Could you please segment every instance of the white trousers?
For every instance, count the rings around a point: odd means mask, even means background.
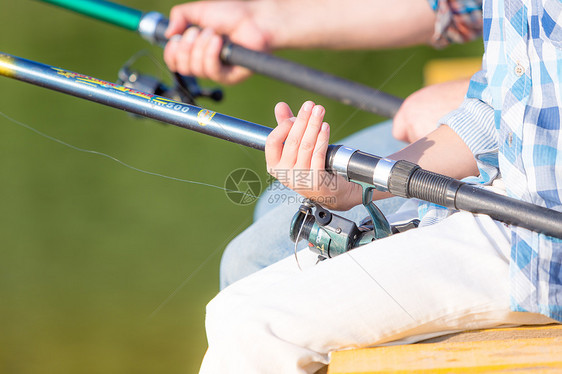
[[[546,324],[554,321],[542,315],[509,311],[509,229],[486,216],[460,212],[435,225],[412,230],[377,241],[316,265],[316,255],[307,250],[299,252],[300,271],[294,257],[290,257],[237,282],[223,290],[208,304],[206,324],[209,345],[200,373],[244,373],[313,373],[329,362],[329,352],[336,350],[379,345],[391,342],[408,343],[456,331],[522,324]]]

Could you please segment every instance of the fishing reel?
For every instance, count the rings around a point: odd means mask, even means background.
[[[196,78],[191,76],[184,76],[177,73],[173,73],[173,87],[169,87],[160,80],[152,76],[141,73],[135,70],[131,69],[131,64],[128,60],[119,71],[117,84],[139,91],[161,96],[177,101],[192,105],[196,105],[196,99],[202,97],[209,98],[216,102],[222,101],[223,93],[219,88],[210,89],[202,88],[198,83]]]
[[[398,225],[391,226],[385,216],[371,200],[373,187],[361,184],[363,188],[363,205],[370,215],[358,225],[352,221],[329,211],[313,201],[306,199],[300,207],[298,212],[293,217],[290,228],[290,239],[296,243],[302,239],[306,239],[311,250],[318,254],[319,261],[331,258],[381,238],[417,227],[419,223],[417,219]]]

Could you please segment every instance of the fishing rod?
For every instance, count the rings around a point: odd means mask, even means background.
[[[489,215],[493,219],[539,232],[562,239],[562,212],[557,211],[504,196],[452,178],[425,170],[413,163],[402,160],[396,161],[380,157],[341,145],[329,145],[325,166],[329,172],[339,174],[347,180],[360,184],[363,188],[363,202],[373,220],[375,231],[367,240],[372,240],[389,235],[392,231],[385,219],[379,215],[371,200],[373,189],[388,191],[394,195],[409,198],[416,198],[450,208]],[[260,150],[264,150],[267,137],[271,128],[163,97],[143,92],[63,69],[28,60],[0,52],[0,75],[15,79],[130,112]],[[320,238],[319,226],[329,226],[336,215],[322,209],[312,214],[317,220],[309,222],[310,214],[295,216],[296,223],[307,228],[307,233]],[[334,235],[349,234],[352,238],[340,238],[344,251],[360,244],[357,231],[352,227],[342,234],[341,227],[334,227]],[[325,243],[330,244],[332,237],[323,237]],[[299,239],[293,227],[292,233],[293,239]],[[321,233],[327,234],[323,228]],[[326,257],[334,257],[328,253]],[[306,205],[301,211],[306,211]]]
[[[262,52],[251,50],[226,40],[220,54],[223,63],[245,67],[252,71],[296,86],[325,96],[348,105],[354,106],[363,110],[389,118],[393,118],[404,100],[391,95],[361,84],[354,82]],[[48,3],[136,32],[149,42],[163,46],[169,41],[165,36],[165,32],[168,27],[168,19],[158,12],[150,12],[146,13],[126,6],[103,0],[38,0]]]

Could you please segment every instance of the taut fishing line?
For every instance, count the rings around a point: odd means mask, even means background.
[[[9,121],[17,125],[35,133],[40,136],[47,139],[60,144],[74,150],[85,153],[92,154],[107,158],[123,166],[138,172],[154,176],[185,183],[206,186],[222,190],[226,192],[237,192],[218,186],[202,182],[183,179],[149,171],[138,168],[128,164],[112,156],[102,152],[81,148],[68,143],[40,131],[29,125],[15,119],[0,111],[0,115]],[[148,320],[151,320],[185,285],[189,283],[210,260],[213,257],[231,240],[234,234],[231,234],[225,241],[222,246],[218,246],[196,269],[192,271],[180,285],[149,315]],[[411,315],[373,276],[354,259],[350,252],[346,252],[350,257],[359,267],[365,273],[411,318],[414,319]],[[298,267],[302,271],[297,254],[298,239],[295,243],[295,257]],[[233,233],[238,232],[242,227],[247,225],[248,221],[244,221],[241,225],[236,228]],[[299,232],[298,237],[300,238],[304,224],[304,220]]]
[[[403,63],[396,68],[394,72],[387,77],[377,88],[377,90],[382,90],[400,71],[410,62],[417,52],[413,52],[407,59],[405,59]],[[345,127],[358,112],[361,110],[357,108],[353,111],[343,123],[335,129],[337,130],[330,134],[334,136],[339,133],[341,129]]]
[[[226,192],[240,192],[231,190],[212,184],[179,178],[145,170],[133,166],[105,153],[93,150],[81,148],[68,143],[40,131],[29,125],[15,119],[0,111],[0,115],[9,121],[35,133],[40,136],[74,150],[107,158],[125,167],[141,173],[185,183],[204,186],[222,190]],[[182,283],[152,312],[148,318],[149,321],[202,269],[218,251],[225,245],[219,247],[208,256],[194,271],[190,273]],[[375,283],[381,289],[411,318],[414,319],[410,313],[376,280],[374,276],[358,263],[349,252],[346,252],[362,271],[366,273]],[[131,58],[126,64],[130,66],[143,55],[149,57],[158,68],[163,71],[167,71],[152,54],[142,51]],[[377,88],[381,89],[403,69],[410,60],[414,57],[415,53],[413,53]],[[359,110],[357,109],[350,114],[346,120],[332,135],[334,135],[357,114]],[[297,253],[298,239],[295,243],[295,257],[298,267],[302,270],[299,263]],[[304,225],[304,220],[298,234],[299,239]],[[237,232],[242,226],[248,223],[244,222],[233,232]],[[224,244],[232,238],[233,234],[231,234]],[[244,147],[240,146],[246,153],[248,152]],[[254,199],[259,197],[250,194]]]
[[[200,271],[210,260],[213,257],[232,240],[235,234],[239,232],[239,230],[247,226],[250,220],[246,219],[228,236],[226,240],[211,253],[207,257],[199,266],[188,275],[180,285],[176,287],[164,301],[151,313],[147,319],[147,322],[153,318],[177,293],[197,275]]]
[[[9,121],[17,125],[35,133],[42,137],[77,151],[96,155],[107,158],[121,165],[138,172],[154,176],[185,183],[206,186],[222,190],[226,192],[240,192],[231,190],[218,186],[206,183],[178,178],[141,169],[128,164],[110,155],[104,153],[75,146],[40,131],[29,125],[15,119],[0,111],[0,115]],[[211,253],[207,257],[198,267],[189,274],[186,278],[149,316],[147,321],[151,320],[185,285],[189,283],[212,258],[231,240],[235,234],[240,231],[243,227],[248,225],[248,219],[240,224],[228,237],[222,245],[218,247]],[[246,194],[256,198],[256,196],[246,193]]]
[[[352,255],[349,250],[348,252],[345,252],[362,271],[381,289],[413,320],[415,321],[414,317],[406,310],[404,306],[397,301],[376,279],[373,275],[368,272]],[[377,87],[378,90],[380,90],[404,68],[412,59],[416,54],[416,52],[414,52],[400,65],[396,68],[394,72],[387,77],[384,82]],[[344,123],[339,127],[336,130],[332,135],[336,134],[360,111],[357,109],[352,112]],[[295,258],[297,262],[298,267],[302,270],[298,261],[297,252],[297,244],[300,238],[301,233],[304,226],[305,220],[303,220],[297,239],[295,243]]]
[[[302,269],[299,262],[297,252],[297,247],[299,240],[300,242],[302,232],[306,222],[306,218],[308,217],[309,213],[309,211],[307,211],[305,216],[302,222],[297,235],[297,239],[295,242],[294,249],[294,253],[295,259],[300,270],[302,271]]]
[[[179,80],[177,73],[172,73],[151,53],[148,50],[144,49],[136,53],[125,62],[124,67],[130,67],[136,63],[141,57],[148,57],[153,64],[160,70],[160,80],[163,80],[162,76],[162,72],[167,75],[170,80],[175,81]],[[188,96],[191,101],[195,102],[195,97],[193,97],[189,91],[183,87],[184,86],[179,85],[179,89],[187,96]]]
[[[15,119],[0,111],[0,115],[9,121],[15,124],[33,132],[47,139],[60,144],[74,150],[85,153],[96,155],[107,158],[125,167],[141,173],[147,174],[153,176],[185,183],[204,186],[213,188],[228,192],[241,192],[232,190],[219,186],[203,182],[196,181],[179,178],[166,175],[141,169],[126,163],[112,156],[102,152],[81,148],[68,143],[40,131],[29,125]],[[246,193],[257,199],[259,197]]]

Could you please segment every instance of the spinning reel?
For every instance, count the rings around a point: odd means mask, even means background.
[[[391,226],[385,216],[371,200],[373,187],[360,183],[363,188],[363,205],[370,215],[358,225],[352,221],[331,212],[307,198],[300,207],[298,212],[293,217],[290,228],[290,239],[296,243],[302,239],[306,239],[311,250],[318,254],[319,261],[331,258],[381,238],[417,227],[419,223],[417,219],[398,225]]]
[[[134,56],[130,60],[125,63],[118,73],[118,80],[116,83],[135,90],[161,96],[188,104],[196,105],[196,99],[202,97],[211,99],[216,102],[222,101],[223,93],[219,88],[210,89],[202,88],[198,83],[196,78],[191,76],[184,76],[177,73],[173,73],[173,87],[169,87],[160,80],[152,76],[141,73],[135,70],[131,69],[132,62],[138,58]]]

